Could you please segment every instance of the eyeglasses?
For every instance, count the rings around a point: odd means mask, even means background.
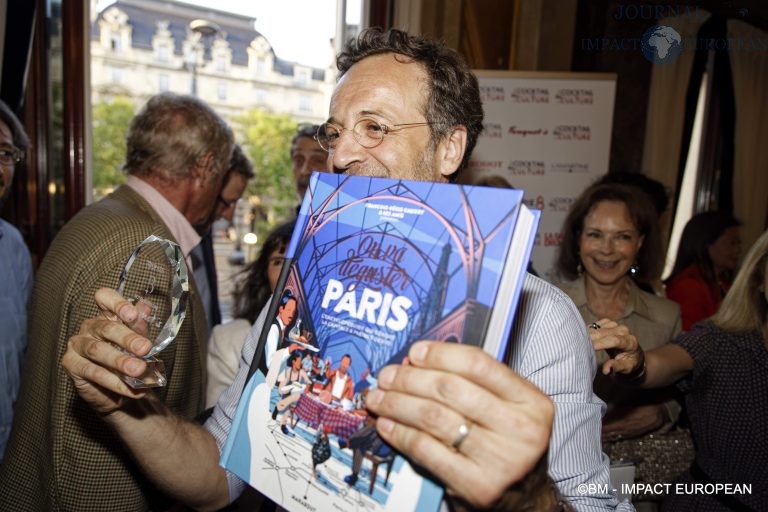
[[[329,152],[337,146],[343,132],[347,130],[351,132],[356,142],[367,149],[371,149],[380,145],[386,134],[405,128],[438,124],[431,122],[406,123],[389,126],[378,122],[369,118],[363,118],[356,122],[352,129],[345,128],[332,123],[325,123],[320,125],[314,138],[325,151]]]
[[[14,147],[5,146],[7,147],[0,147],[0,164],[7,166],[13,165],[21,160],[23,156],[23,151]]]

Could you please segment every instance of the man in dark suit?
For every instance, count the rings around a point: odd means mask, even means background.
[[[249,180],[255,176],[252,165],[238,144],[235,144],[229,166],[227,170],[222,188],[211,216],[203,225],[195,227],[202,236],[201,242],[192,251],[192,267],[194,277],[202,297],[208,323],[209,334],[213,327],[221,323],[222,319],[218,296],[218,280],[216,270],[212,228],[215,221],[222,219],[232,222],[238,201],[244,192]]]
[[[100,315],[92,296],[99,287],[115,288],[128,256],[150,234],[178,242],[189,265],[189,253],[201,240],[194,227],[209,218],[220,194],[225,171],[228,167],[234,141],[230,128],[209,106],[195,98],[168,94],[154,95],[132,121],[127,139],[126,163],[127,183],[102,200],[82,210],[60,231],[40,266],[31,300],[29,343],[12,432],[5,459],[0,471],[0,510],[155,510],[167,507],[166,498],[149,483],[102,416],[80,399],[70,378],[59,365],[69,337],[76,333],[84,319]],[[206,320],[198,288],[190,281],[190,297],[186,317],[174,342],[159,354],[166,367],[167,386],[157,390],[157,396],[167,406],[189,420],[203,409],[205,393]]]

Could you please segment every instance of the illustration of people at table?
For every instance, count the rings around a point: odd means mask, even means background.
[[[277,403],[272,414],[272,418],[275,419],[279,413],[283,413],[281,417],[281,431],[286,435],[290,436],[294,435],[287,426],[288,419],[293,419],[292,407],[298,401],[306,386],[312,382],[302,366],[301,352],[295,351],[288,356],[287,367],[278,379],[278,387],[281,398]]]
[[[352,401],[354,393],[354,383],[348,371],[351,365],[351,356],[348,354],[344,354],[341,359],[339,368],[335,369],[327,369],[326,376],[328,380],[324,391],[330,393],[330,399],[340,401],[344,399]]]

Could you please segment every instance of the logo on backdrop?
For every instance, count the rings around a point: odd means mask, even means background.
[[[641,46],[642,52],[645,58],[654,64],[666,64],[675,60],[681,51],[682,45],[682,40],[680,34],[671,27],[663,25],[655,25],[647,30],[643,35],[641,41]]]
[[[488,102],[492,102],[505,101],[505,92],[504,87],[500,86],[481,85],[479,88],[480,90],[481,101],[484,103]]]
[[[550,165],[549,172],[553,173],[572,174],[585,174],[589,173],[589,166],[587,163],[573,162],[559,162],[557,163],[551,163]]]
[[[529,128],[522,128],[515,126],[510,126],[507,133],[513,136],[519,136],[523,137],[548,135],[549,131],[545,129],[541,128],[537,128],[533,129]]]
[[[555,94],[555,104],[572,105],[592,105],[594,100],[593,90],[576,88],[572,89],[567,88],[563,89],[559,89]]]
[[[482,133],[481,131],[480,137],[492,139],[500,139],[503,137],[503,133],[501,124],[495,123],[484,123]]]
[[[560,246],[563,236],[562,232],[546,232],[543,234],[544,242],[544,247]]]
[[[591,128],[587,125],[560,125],[555,127],[553,133],[555,140],[564,141],[587,141],[591,140]]]
[[[575,199],[574,197],[552,197],[548,204],[550,211],[555,212],[568,212]]]
[[[543,196],[539,195],[538,196],[525,198],[522,201],[528,208],[541,210],[543,211],[545,203]]]
[[[498,170],[503,168],[503,162],[499,160],[470,160],[469,167],[475,170]]]
[[[513,160],[506,166],[512,176],[544,176],[546,167],[544,161],[532,160]]]
[[[510,97],[512,103],[527,104],[549,104],[549,89],[545,88],[527,88],[519,87],[511,90]]]

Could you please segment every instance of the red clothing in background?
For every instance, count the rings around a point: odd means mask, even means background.
[[[683,270],[671,281],[666,285],[666,293],[668,298],[680,304],[683,327],[683,331],[689,331],[695,323],[710,317],[716,313],[722,301],[720,289],[717,283],[707,283],[698,265],[694,263]],[[723,286],[723,292],[727,291],[728,286]]]

